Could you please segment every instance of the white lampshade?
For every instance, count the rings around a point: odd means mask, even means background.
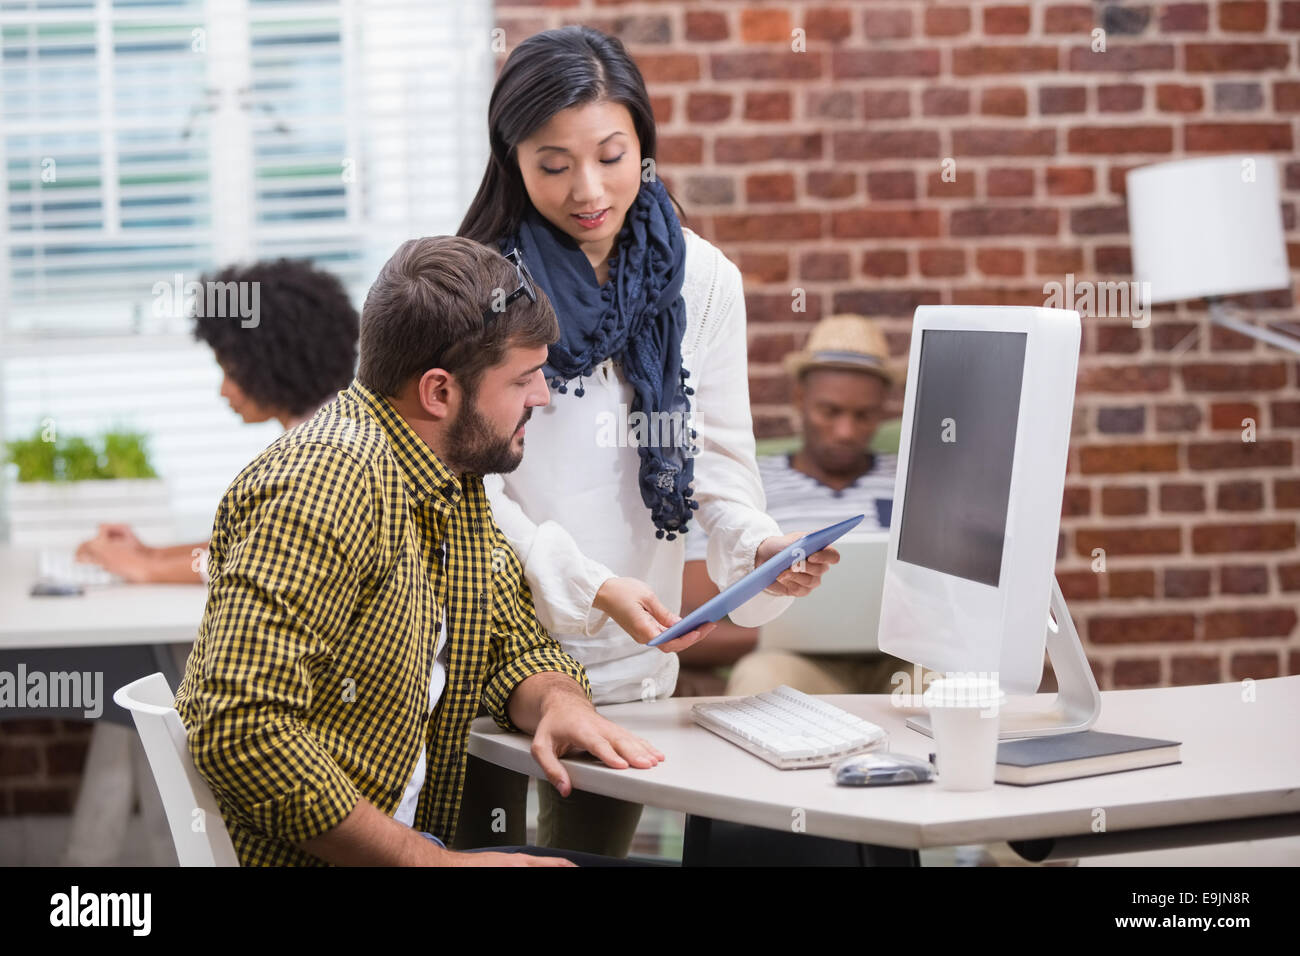
[[[1126,175],[1134,277],[1138,282],[1150,282],[1150,301],[1154,303],[1289,288],[1291,280],[1282,228],[1277,165],[1271,156],[1228,155],[1169,162],[1135,168]]]

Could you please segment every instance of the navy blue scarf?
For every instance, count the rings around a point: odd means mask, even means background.
[[[656,179],[643,184],[616,240],[607,283],[598,286],[595,272],[576,240],[553,226],[531,206],[517,233],[498,242],[503,253],[517,247],[536,282],[546,291],[559,320],[561,339],[551,346],[544,371],[552,388],[566,394],[568,382],[577,377],[576,397],[584,394],[581,378],[591,376],[596,365],[613,356],[634,392],[628,431],[635,437],[639,418],[646,440],[638,443],[640,492],[660,538],[686,532],[689,518],[699,502],[691,500],[695,431],[688,428],[690,388],[685,385],[688,372],[682,367],[681,346],[686,324],[685,305],[681,293],[685,268],[685,239],[665,187]]]

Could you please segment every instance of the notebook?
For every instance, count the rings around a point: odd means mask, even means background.
[[[998,745],[995,782],[1024,786],[1180,763],[1180,742],[1092,731],[1078,733],[1013,740]]]

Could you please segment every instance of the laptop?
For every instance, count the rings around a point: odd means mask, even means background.
[[[832,545],[840,552],[840,562],[827,571],[818,587],[808,596],[797,598],[784,613],[760,629],[759,648],[811,653],[870,653],[879,651],[877,638],[884,578],[889,542],[889,531],[847,533]]]

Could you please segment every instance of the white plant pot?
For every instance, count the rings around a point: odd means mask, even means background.
[[[174,536],[173,520],[166,482],[160,479],[114,479],[70,482],[11,482],[5,492],[10,530],[10,544],[16,547],[66,548],[92,537],[101,523],[127,523],[145,543],[161,545],[172,543]]]

